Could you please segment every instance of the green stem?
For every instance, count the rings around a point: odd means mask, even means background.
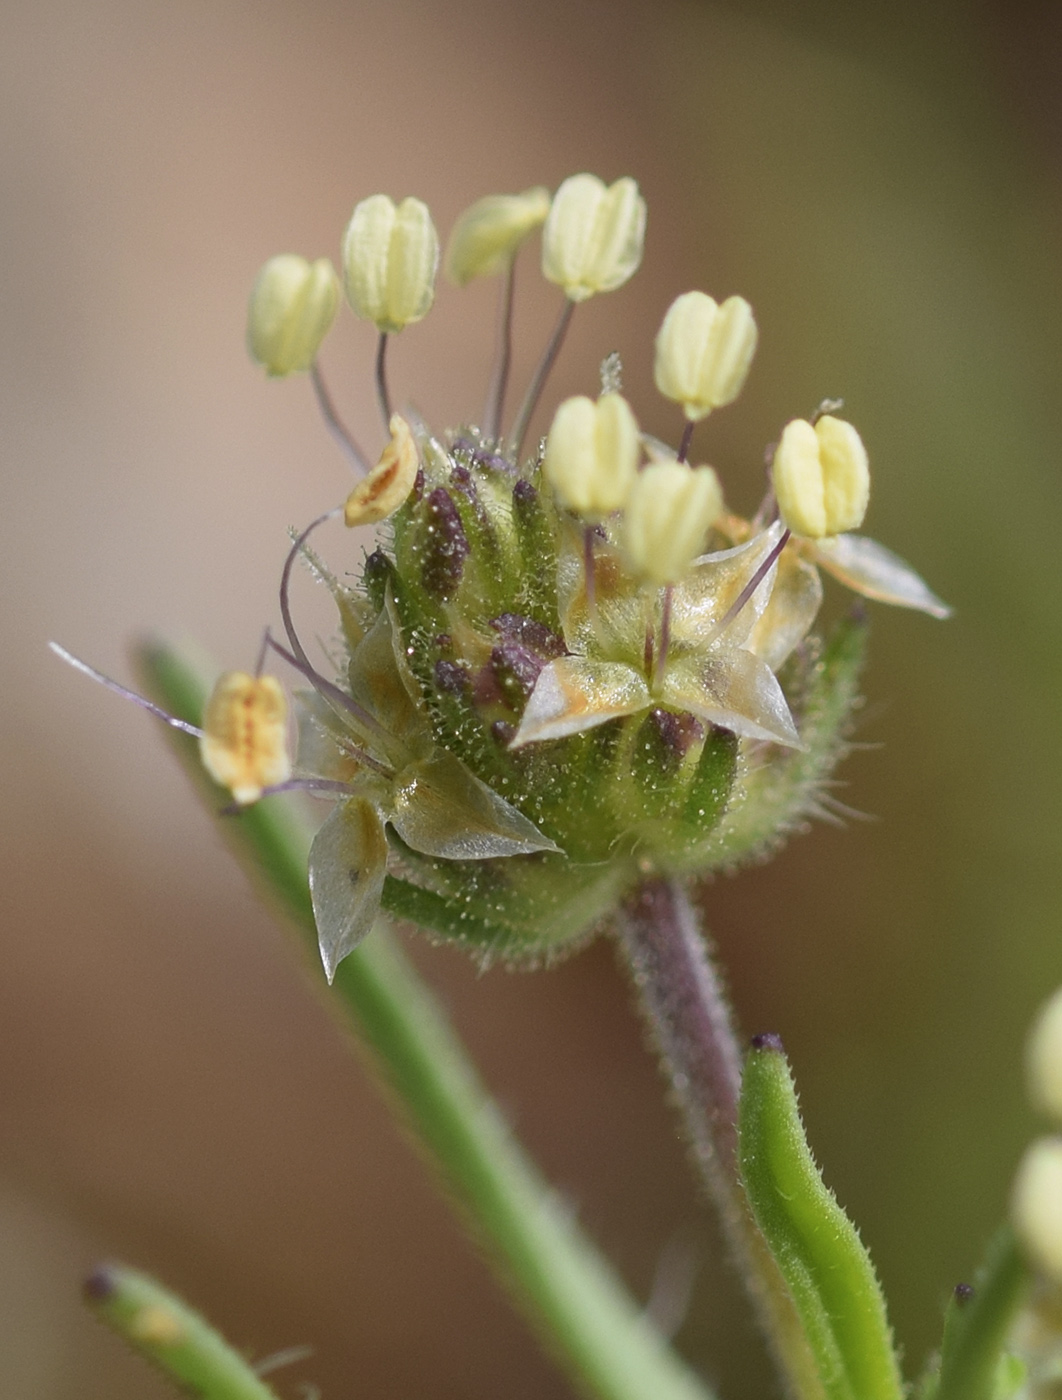
[[[422,1151],[438,1171],[469,1224],[547,1346],[579,1388],[604,1400],[711,1400],[711,1392],[668,1346],[514,1138],[429,989],[379,926],[339,967],[333,988],[382,1081],[398,1103]],[[223,823],[222,830],[238,856],[302,929],[310,956],[316,957],[316,937],[306,880],[307,833],[286,798],[272,798]],[[145,647],[138,658],[149,691],[180,716],[199,715],[207,687],[193,667],[165,647]],[[188,742],[178,749],[211,801],[220,806],[218,790],[208,783]]]
[[[99,1268],[85,1283],[84,1296],[93,1311],[180,1387],[205,1400],[277,1400],[276,1393],[261,1380],[250,1364],[190,1307],[151,1278],[117,1263]]]
[[[985,1261],[972,1289],[959,1288],[953,1296],[946,1318],[939,1377],[932,1391],[933,1400],[991,1400],[996,1392],[997,1376],[1009,1334],[1029,1287],[1029,1273],[1009,1227],[1004,1227],[992,1241]]]

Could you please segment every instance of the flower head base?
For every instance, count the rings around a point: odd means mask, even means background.
[[[330,261],[324,257],[312,263],[297,255],[279,255],[269,260],[261,270],[251,296],[248,317],[248,346],[252,359],[264,366],[270,376],[281,377],[311,368],[323,340],[333,323],[339,303],[339,281]]]
[[[462,214],[451,233],[446,252],[446,272],[452,281],[460,287],[476,277],[493,275],[509,266],[522,243],[546,221],[551,202],[549,192],[543,187],[536,187],[517,195],[491,195],[478,200]]]
[[[657,337],[654,370],[656,385],[662,395],[681,404],[689,421],[700,421],[712,410],[729,404],[738,396],[748,374],[757,341],[757,329],[750,304],[738,295],[728,298],[721,306],[703,292],[694,291],[678,297],[669,309]]]
[[[564,181],[554,197],[543,233],[543,271],[546,278],[560,286],[571,301],[580,302],[595,294],[620,288],[633,274],[641,263],[647,209],[634,180],[625,177],[608,186],[595,176],[581,173]]]
[[[394,333],[423,318],[432,307],[439,254],[438,236],[426,204],[412,197],[405,198],[398,206],[386,195],[375,195],[357,204],[343,240],[343,270],[348,301],[357,315],[374,323],[382,333]]]
[[[287,702],[280,684],[271,676],[254,676],[241,672],[227,672],[218,679],[206,705],[200,742],[200,752],[204,766],[217,783],[230,790],[238,804],[256,803],[265,790],[287,782],[292,772],[287,740]]]
[[[837,535],[859,528],[867,509],[870,482],[867,453],[856,430],[848,423],[830,415],[822,415],[814,425],[804,420],[794,420],[786,426],[773,458],[772,476],[780,513],[795,534],[814,539]]]

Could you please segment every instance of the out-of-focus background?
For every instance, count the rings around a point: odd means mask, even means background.
[[[5,1400],[146,1400],[167,1390],[79,1310],[78,1280],[100,1254],[156,1270],[255,1354],[309,1342],[317,1355],[276,1379],[292,1397],[311,1381],[327,1396],[545,1398],[565,1388],[469,1248],[359,1066],[347,1058],[312,983],[219,845],[150,720],[62,667],[44,648],[49,636],[128,680],[127,645],[147,630],[198,641],[227,666],[250,665],[273,601],[288,529],[342,497],[349,480],[302,380],[268,384],[242,352],[245,299],[260,263],[278,250],[333,255],[355,200],[378,190],[425,197],[443,230],[472,198],[588,171],[638,177],[651,207],[645,265],[631,286],[580,310],[552,394],[591,390],[601,354],[619,348],[643,425],[673,438],[680,424],[650,387],[651,341],[668,301],[691,286],[752,300],[762,344],[743,398],[698,430],[698,455],[720,466],[736,506],[754,504],[764,447],[786,419],[838,394],[868,443],[876,475],[868,531],[913,561],[957,611],[949,624],[876,608],[866,707],[842,797],[876,819],[812,831],[771,864],[704,891],[745,1029],[781,1031],[794,1061],[815,1149],[877,1260],[912,1370],[938,1336],[942,1300],[975,1266],[1033,1122],[1021,1103],[1020,1044],[1030,1013],[1062,976],[1059,873],[1062,268],[1062,14],[1052,2],[752,0],[748,3],[366,0],[257,4],[247,0],[7,0],[0,53],[3,749],[0,998],[0,1389]],[[776,1393],[697,1190],[609,947],[601,943],[550,974],[477,973],[457,954],[410,942],[523,1136],[642,1297],[677,1241],[701,1266],[679,1345],[730,1400]],[[441,289],[435,311],[393,344],[393,388],[441,427],[477,414],[488,366],[496,286]],[[343,411],[373,451],[381,445],[370,386],[372,332],[346,316],[323,356]],[[526,376],[558,305],[528,256],[522,268],[517,380]],[[325,546],[338,566],[359,555],[339,532]]]

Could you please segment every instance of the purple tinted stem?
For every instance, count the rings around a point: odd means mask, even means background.
[[[739,1176],[737,1123],[741,1081],[741,1055],[731,1010],[695,912],[680,882],[659,877],[647,879],[624,901],[617,918],[618,941],[636,989],[639,1001],[682,1118],[698,1170],[719,1212],[725,1237],[773,1353],[788,1394],[797,1397],[814,1394],[813,1363],[788,1289],[749,1210]]]
[[[515,255],[510,261],[504,280],[501,300],[493,370],[483,416],[482,431],[485,439],[494,441],[498,438],[511,365],[512,347],[512,320],[515,280]]]
[[[315,361],[310,370],[311,380],[322,415],[329,430],[355,468],[363,473],[368,473],[369,467],[367,460],[350,433],[339,417],[333,401],[322,376],[318,363]]]
[[[174,716],[144,697],[117,682],[70,653],[56,642],[51,641],[47,644],[57,656],[71,666],[120,696],[131,701],[174,728],[198,738],[203,736],[204,730]]]

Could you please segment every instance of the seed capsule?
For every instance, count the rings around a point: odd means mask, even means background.
[[[295,372],[308,370],[314,363],[320,346],[334,320],[339,302],[338,278],[330,261],[324,257],[311,263],[299,255],[280,255],[269,260],[260,271],[250,298],[247,333],[249,353],[271,376],[284,377]]]
[[[866,450],[854,426],[826,414],[813,426],[805,420],[794,420],[786,426],[774,455],[772,473],[775,493],[783,519],[793,533],[810,538],[822,538],[857,529],[863,521],[869,497],[869,468]]]
[[[271,676],[254,677],[244,672],[228,672],[220,676],[206,704],[200,748],[201,759],[210,776],[230,790],[237,803],[248,804],[257,801],[265,788],[286,782],[292,776],[287,740],[287,702],[279,683]]]

